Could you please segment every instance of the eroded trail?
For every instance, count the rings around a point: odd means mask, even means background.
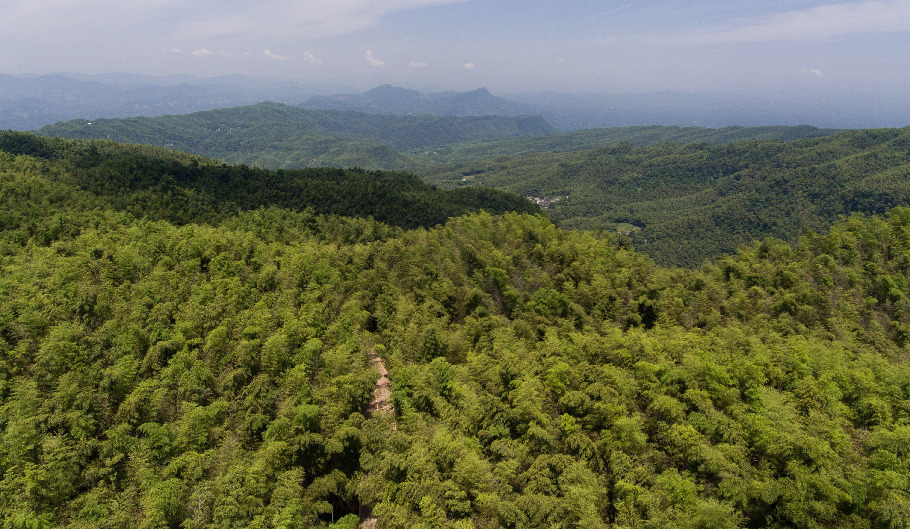
[[[395,406],[392,402],[392,382],[389,378],[389,372],[385,367],[385,363],[375,349],[370,349],[370,361],[381,376],[376,382],[376,386],[373,390],[373,397],[370,401],[370,405],[367,411],[367,415],[374,417],[380,413],[395,413]],[[393,428],[395,427],[393,422]]]
[[[391,383],[384,362],[375,349],[372,349],[369,354],[370,361],[376,370],[380,373],[381,377],[376,382],[372,398],[367,412],[370,417],[373,417],[380,413],[389,413],[394,414],[394,405],[391,398]],[[395,427],[393,421],[393,428]]]
[[[383,360],[375,349],[370,349],[369,358],[373,366],[381,375],[375,385],[373,395],[367,410],[367,415],[372,418],[380,414],[390,414],[393,418],[391,425],[392,430],[397,429],[397,424],[394,420],[395,409],[391,397],[391,384],[386,367]],[[377,523],[377,519],[371,515],[371,508],[361,508],[361,522],[358,529],[374,529]]]

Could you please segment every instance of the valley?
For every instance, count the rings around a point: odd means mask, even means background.
[[[842,215],[879,213],[910,202],[906,180],[910,170],[907,129],[872,129],[839,131],[809,127],[732,127],[716,129],[692,127],[633,127],[557,133],[540,117],[485,116],[479,117],[383,115],[331,110],[305,110],[284,105],[264,104],[179,116],[67,122],[41,128],[39,134],[72,138],[98,138],[163,146],[221,160],[272,169],[330,166],[406,171],[441,189],[495,188],[526,196],[551,199],[545,212],[562,227],[626,232],[635,247],[664,265],[692,267],[767,236],[794,243],[805,230],[822,231]]]

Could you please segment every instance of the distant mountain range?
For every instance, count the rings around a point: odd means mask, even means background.
[[[901,127],[910,124],[910,109],[903,102],[858,96],[826,101],[814,98],[809,94],[792,94],[776,99],[731,95],[671,93],[589,94],[543,92],[494,95],[484,88],[463,92],[444,91],[427,93],[385,84],[359,94],[349,87],[306,82],[245,77],[238,75],[204,79],[187,76],[160,77],[124,74],[93,75],[59,74],[26,77],[0,74],[0,129],[31,130],[51,123],[79,118],[90,119],[179,114],[272,101],[312,109],[358,111],[372,114],[474,116],[496,115],[505,116],[540,115],[557,130],[565,132],[593,128],[659,125],[689,127],[804,125],[831,128],[858,128]]]
[[[363,93],[326,96],[314,96],[300,106],[313,109],[356,111],[377,114],[390,114],[407,115],[414,114],[472,116],[494,115],[513,116],[535,114],[540,113],[534,107],[513,102],[493,95],[487,89],[482,88],[466,92],[445,92],[426,94],[417,91],[389,85],[382,85]]]
[[[96,76],[57,74],[27,77],[0,74],[0,129],[29,130],[60,121],[81,118],[89,119],[178,114],[271,101],[296,104],[316,94],[336,92],[343,87],[233,76],[204,79],[185,76],[173,77],[159,77],[119,74]]]
[[[721,127],[742,124],[757,124],[763,121],[757,114],[768,114],[770,109],[754,106],[754,102],[708,95],[667,93],[606,95],[602,94],[562,94],[558,93],[514,94],[507,99],[493,95],[485,88],[464,92],[444,92],[424,94],[418,91],[389,85],[382,85],[362,93],[311,97],[300,106],[313,109],[354,111],[367,113],[404,115],[415,114],[468,116],[489,115],[541,115],[559,131],[570,131],[594,128],[652,125],[656,124],[682,126]],[[780,116],[781,123],[791,124],[793,117]]]
[[[589,128],[664,125],[711,127],[744,126],[748,127],[782,125],[788,126],[803,125],[837,129],[862,128],[901,127],[910,124],[910,109],[901,102],[857,97],[834,101],[812,99],[810,95],[791,95],[786,97],[801,99],[765,98],[743,95],[700,94],[667,92],[653,93],[600,94],[592,93],[585,94],[542,92],[506,95],[509,99],[529,107],[547,119],[553,126],[562,131],[580,130]]]
[[[808,94],[798,102],[787,100],[734,95],[676,93],[580,94],[547,92],[510,94],[496,97],[484,88],[466,92],[443,92],[427,94],[386,84],[362,93],[312,97],[300,106],[308,108],[346,110],[380,114],[418,114],[470,116],[477,115],[541,115],[556,129],[563,132],[595,128],[661,125],[687,127],[705,127],[803,125],[840,129],[848,128],[899,127],[910,124],[910,111],[900,102],[858,97],[833,102],[812,99]]]

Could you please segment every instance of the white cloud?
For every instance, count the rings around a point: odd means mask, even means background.
[[[205,48],[195,49],[191,54],[194,56],[200,57],[211,56],[213,55],[213,52]]]
[[[374,57],[372,50],[367,50],[365,54],[365,59],[371,66],[376,67],[381,67],[385,65],[385,62]]]
[[[754,42],[816,39],[847,36],[857,34],[879,32],[910,32],[910,3],[906,0],[891,0],[889,1],[874,1],[828,4],[802,10],[788,11],[771,16],[742,21],[737,27],[718,31],[689,35],[685,40],[698,43]]]
[[[303,55],[304,60],[311,63],[316,64],[322,64],[323,62],[322,60],[317,58],[314,54],[308,51],[305,51]]]
[[[423,68],[428,66],[428,62],[419,61],[421,62],[415,61],[413,61],[409,63],[408,67],[411,68]]]
[[[806,74],[810,74],[814,75],[819,78],[823,77],[823,73],[820,69],[814,68],[812,69],[803,69],[802,68],[801,73]]]
[[[271,51],[271,50],[267,48],[263,50],[263,55],[271,59],[282,61],[286,60],[289,58],[286,56],[279,55]]]
[[[470,70],[475,69],[476,65],[472,62],[468,62],[463,65],[464,70],[465,69]]]

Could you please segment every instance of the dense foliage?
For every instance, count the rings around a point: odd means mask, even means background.
[[[74,142],[41,138],[25,133],[0,133],[0,148],[12,154],[30,154],[47,161],[38,171],[53,171],[58,181],[85,191],[117,209],[127,211],[138,217],[164,219],[174,222],[211,222],[231,216],[239,210],[250,210],[265,206],[275,206],[297,211],[309,208],[317,213],[374,218],[389,224],[408,228],[433,226],[444,222],[449,217],[483,209],[493,212],[533,210],[522,197],[491,189],[438,190],[408,173],[320,168],[291,171],[271,171],[243,166],[228,166],[152,147],[138,146],[127,148],[111,142]]]
[[[381,527],[706,527],[907,527],[910,517],[910,209],[895,208],[883,216],[845,218],[824,234],[806,232],[797,246],[769,239],[694,270],[660,268],[614,234],[560,230],[542,216],[473,214],[429,230],[398,231],[371,220],[341,218],[272,207],[179,223],[137,215],[129,200],[155,204],[156,187],[136,195],[104,194],[78,183],[85,145],[7,136],[0,157],[0,515],[6,528],[354,527],[360,506],[370,506]],[[391,373],[396,415],[368,418],[364,411],[378,376],[367,360],[373,349],[384,357]],[[168,153],[150,150],[143,159],[152,172],[133,179],[164,179],[154,163]],[[118,159],[114,145],[95,143],[100,159]],[[11,142],[40,157],[9,154]]]
[[[511,158],[496,158],[440,168],[433,174],[423,173],[425,180],[441,185],[472,184],[476,182],[526,195],[561,198],[549,214],[564,227],[611,230],[629,234],[636,247],[663,264],[698,266],[705,259],[732,252],[740,246],[772,235],[792,243],[806,229],[824,230],[841,215],[882,213],[897,205],[910,205],[910,128],[848,131],[831,136],[793,141],[743,141],[722,145],[665,143],[636,148],[626,144],[585,151],[562,153],[543,153]]]

